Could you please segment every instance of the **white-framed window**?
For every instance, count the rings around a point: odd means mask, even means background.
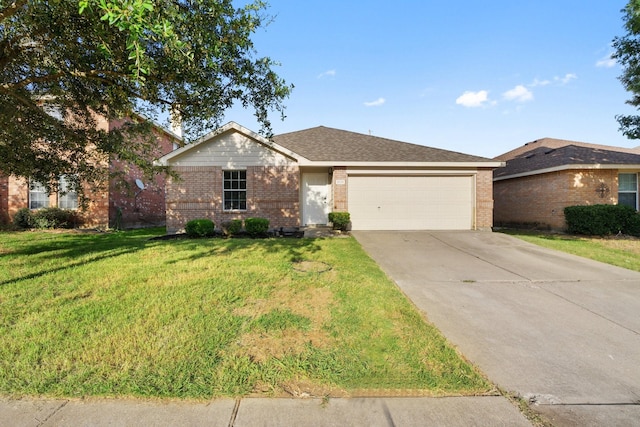
[[[626,205],[638,210],[638,177],[637,173],[620,173],[618,177],[618,205]]]
[[[74,185],[71,179],[66,175],[62,175],[59,180],[58,203],[58,207],[62,209],[67,209],[74,210],[78,209],[78,195]]]
[[[29,209],[38,209],[45,208],[49,207],[49,195],[47,191],[46,187],[39,182],[35,181],[30,181],[29,186]]]
[[[228,211],[231,210],[247,210],[246,193],[247,186],[246,183],[246,170],[225,170],[223,173],[223,209]]]

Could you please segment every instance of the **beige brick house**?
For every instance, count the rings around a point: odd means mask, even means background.
[[[158,163],[171,166],[182,179],[167,182],[166,208],[167,216],[167,232],[172,233],[182,230],[187,221],[198,218],[210,218],[216,223],[249,217],[266,217],[273,228],[284,227],[322,225],[328,223],[328,213],[332,211],[350,211],[353,230],[476,229],[490,229],[492,225],[493,204],[492,195],[492,172],[501,162],[480,157],[320,126],[267,139],[235,123],[231,122],[197,141],[162,157]]]
[[[564,213],[564,207],[576,205],[613,204],[626,204],[638,210],[638,175],[640,171],[640,150],[549,138],[544,138],[526,144],[495,158],[506,162],[506,167],[494,170],[493,198],[495,203],[494,220],[496,226],[522,226],[562,230],[566,228]]]

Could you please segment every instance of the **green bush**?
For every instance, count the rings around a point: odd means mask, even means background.
[[[349,212],[331,212],[328,216],[329,222],[333,223],[333,228],[337,230],[347,230],[350,224],[350,216]]]
[[[33,218],[31,212],[28,208],[21,208],[16,213],[13,218],[13,224],[18,227],[24,229],[33,228]]]
[[[32,213],[33,226],[40,229],[46,229],[63,228],[70,229],[75,227],[78,222],[76,215],[74,211],[52,207],[38,210]]]
[[[640,216],[633,208],[623,205],[613,205],[599,204],[601,205],[583,206],[569,206],[564,209],[565,218],[567,225],[567,231],[574,234],[595,235],[603,236],[620,233],[637,236],[640,235]]]
[[[242,220],[240,219],[233,219],[233,220],[222,222],[221,227],[225,235],[232,236],[237,234],[241,231],[242,227]]]
[[[265,218],[246,218],[244,222],[245,222],[245,228],[248,234],[254,237],[257,236],[266,234],[268,230],[269,226],[269,220]]]
[[[195,220],[188,221],[185,226],[185,230],[186,234],[190,237],[212,237],[215,233],[215,226],[214,222],[209,219],[193,219]]]

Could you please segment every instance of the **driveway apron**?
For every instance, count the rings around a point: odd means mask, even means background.
[[[500,387],[529,401],[533,410],[541,414],[555,425],[640,425],[640,273],[535,246],[504,234],[487,232],[358,232],[352,234],[404,292],[464,355]]]

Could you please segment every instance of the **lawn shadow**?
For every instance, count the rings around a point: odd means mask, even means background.
[[[27,243],[23,248],[10,252],[4,255],[38,257],[33,261],[43,264],[52,259],[65,260],[59,267],[42,269],[41,271],[33,272],[20,277],[13,277],[0,282],[1,287],[18,281],[34,279],[50,273],[53,273],[107,259],[134,253],[155,244],[139,236],[130,234],[124,235],[117,233],[102,233],[100,234],[82,234],[67,236],[63,239],[40,240],[31,244]]]
[[[240,250],[244,251],[249,250],[259,249],[269,253],[285,253],[291,262],[298,262],[303,260],[309,253],[313,253],[323,250],[321,246],[316,243],[318,239],[312,238],[237,238],[224,239],[216,237],[212,238],[174,240],[167,244],[175,244],[180,245],[190,250],[202,249],[204,243],[211,243],[211,248],[190,256],[170,261],[170,263],[178,263],[184,261],[193,261],[203,258]]]

